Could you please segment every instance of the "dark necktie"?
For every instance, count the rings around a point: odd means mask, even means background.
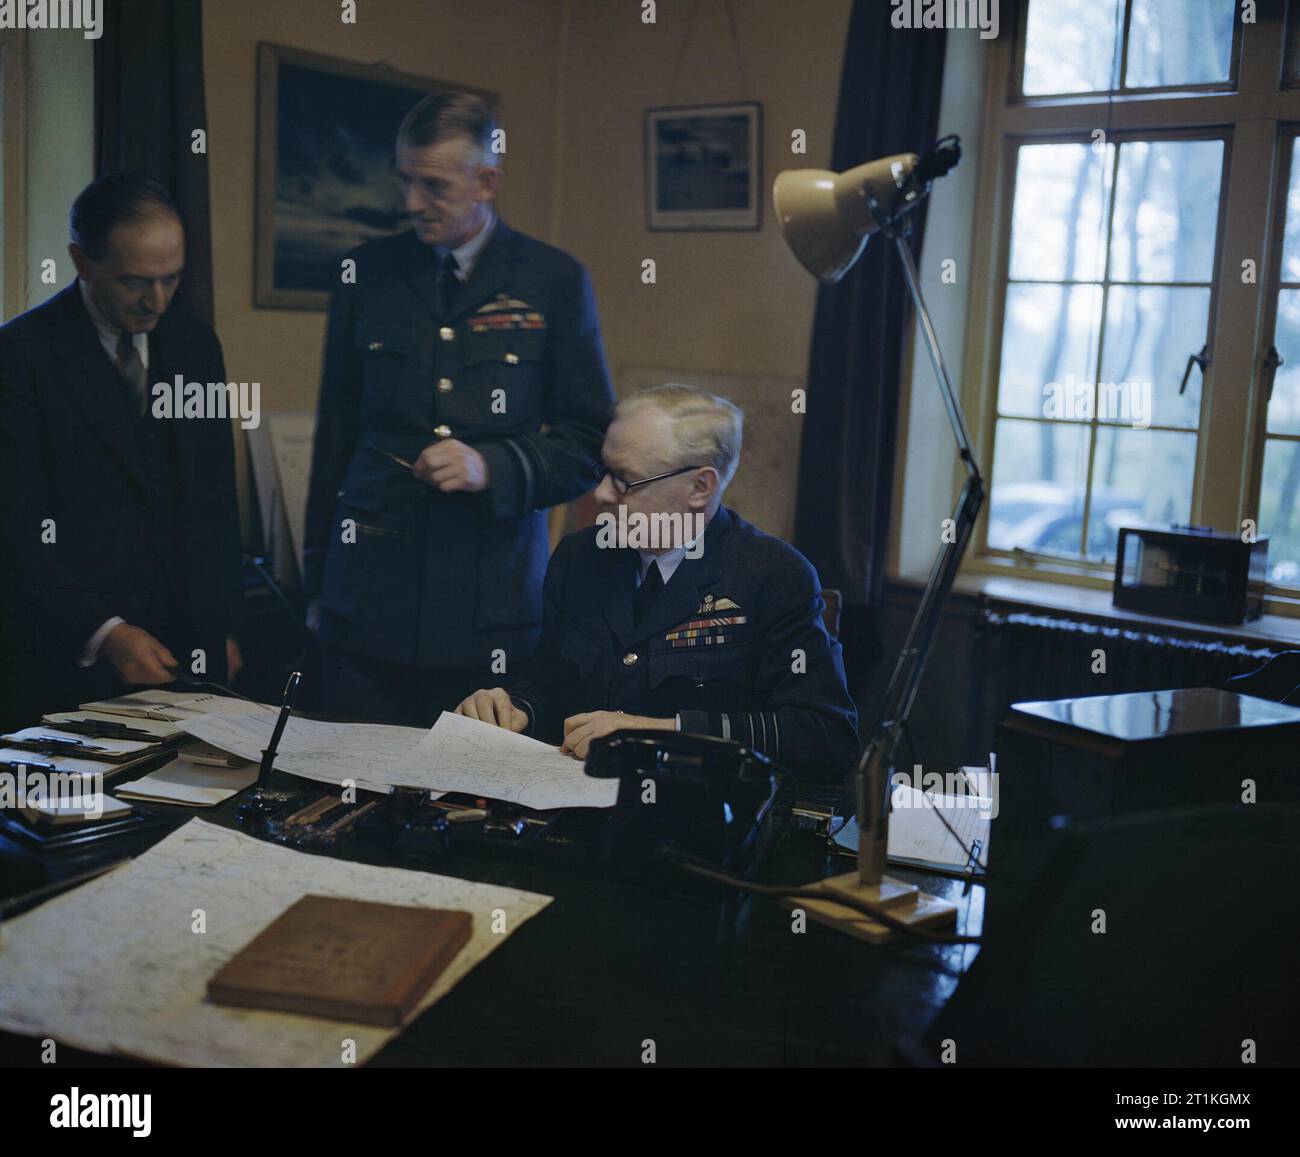
[[[123,331],[119,338],[116,353],[116,367],[128,390],[128,396],[137,416],[143,416],[147,406],[147,392],[146,373],[141,356],[134,343],[132,334]]]
[[[633,606],[634,622],[639,624],[649,610],[658,595],[663,589],[665,585],[656,559],[651,564],[644,578],[634,594]]]
[[[436,283],[439,314],[445,318],[450,314],[452,302],[458,285],[457,271],[459,267],[454,254],[449,251],[440,259]]]

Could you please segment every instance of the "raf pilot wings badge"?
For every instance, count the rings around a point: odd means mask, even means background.
[[[696,613],[707,617],[689,620],[675,627],[664,636],[672,648],[728,644],[742,641],[742,634],[733,629],[747,624],[747,616],[740,613],[724,615],[717,612],[730,611],[740,612],[741,608],[734,600],[725,597],[717,599],[710,592],[704,598]]]
[[[470,331],[475,333],[527,330],[545,330],[547,326],[545,315],[532,307],[529,303],[502,293],[476,310],[469,323]]]

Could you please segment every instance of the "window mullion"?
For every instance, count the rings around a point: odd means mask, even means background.
[[[1263,464],[1252,431],[1258,400],[1260,323],[1265,302],[1261,270],[1265,263],[1271,200],[1277,185],[1275,166],[1276,121],[1262,120],[1239,123],[1229,141],[1227,182],[1220,209],[1221,235],[1216,284],[1212,294],[1210,332],[1212,360],[1204,379],[1201,426],[1192,510],[1194,520],[1229,532],[1239,527],[1241,519],[1254,514],[1247,509],[1253,479]],[[1243,260],[1255,262],[1254,284],[1243,283]]]

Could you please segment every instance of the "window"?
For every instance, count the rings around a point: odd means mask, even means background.
[[[1282,204],[1283,238],[1276,306],[1275,338],[1272,355],[1266,358],[1265,371],[1269,373],[1265,444],[1260,495],[1260,522],[1270,535],[1269,556],[1272,581],[1292,587],[1300,587],[1300,177],[1295,134],[1286,139],[1289,176]]]
[[[1027,0],[1013,7],[1012,33],[993,49],[977,220],[988,243],[975,279],[967,366],[976,368],[980,460],[989,481],[988,513],[978,539],[978,569],[1051,574],[1100,585],[1111,576],[1119,527],[1195,524],[1240,534],[1247,518],[1270,540],[1270,580],[1282,601],[1300,592],[1300,168],[1290,163],[1300,128],[1300,92],[1287,84],[1300,56],[1300,34],[1283,36],[1281,12],[1261,3],[1256,23],[1245,23],[1238,0]],[[1276,312],[1276,357],[1269,354]]]
[[[1190,517],[1201,401],[1200,374],[1182,375],[1182,362],[1207,344],[1224,141],[1213,139],[1129,139],[1117,144],[1028,144],[1017,147],[1009,272],[1005,296],[991,510],[987,539],[990,547],[1113,560],[1120,525],[1186,523]]]
[[[1173,89],[1228,90],[1233,85],[1237,35],[1236,0],[1079,0],[1030,0],[1024,34],[1019,43],[1022,55],[1019,90],[1024,96],[1093,93],[1130,93]]]

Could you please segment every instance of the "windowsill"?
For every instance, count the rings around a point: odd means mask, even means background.
[[[1261,618],[1240,624],[1219,624],[1151,615],[1114,607],[1110,590],[1028,578],[983,574],[962,574],[954,583],[954,593],[983,600],[995,605],[1056,611],[1135,628],[1157,628],[1188,636],[1238,640],[1244,643],[1275,644],[1300,648],[1300,619],[1285,615],[1265,614]],[[913,579],[897,577],[890,581],[896,584],[921,587],[925,584]]]

